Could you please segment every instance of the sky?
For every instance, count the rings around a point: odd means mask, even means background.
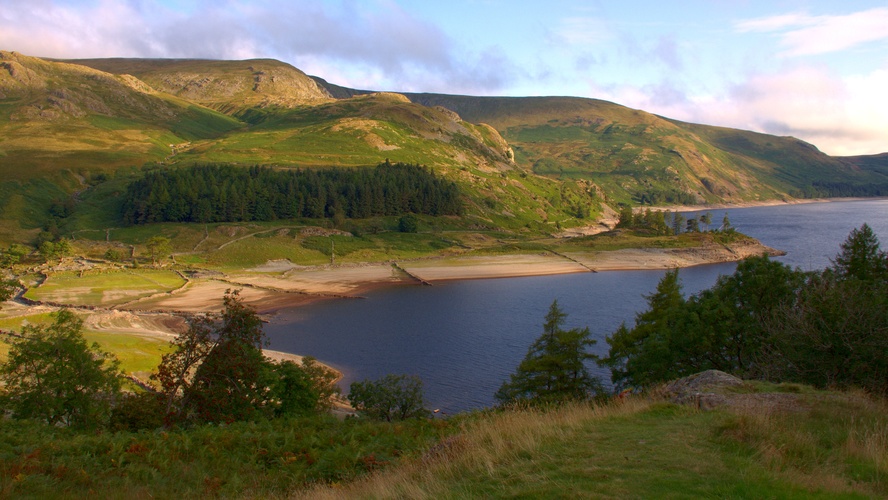
[[[797,137],[834,156],[888,153],[888,1],[826,0],[549,0],[543,1],[485,0],[0,0],[0,49],[36,56],[60,58],[123,57],[238,59],[275,58],[341,86],[372,90],[506,96],[566,95],[602,99],[676,119]]]

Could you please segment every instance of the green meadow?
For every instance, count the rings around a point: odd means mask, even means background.
[[[112,306],[121,304],[157,293],[168,292],[184,285],[186,281],[176,273],[171,271],[138,269],[132,270],[70,271],[66,271],[50,274],[39,287],[29,289],[25,297],[32,300],[62,303],[78,306]]]

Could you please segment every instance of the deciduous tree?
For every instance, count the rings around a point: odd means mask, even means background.
[[[168,256],[171,252],[172,248],[170,239],[162,236],[153,236],[146,242],[146,249],[150,258],[152,259],[152,263],[156,265],[158,260]]]
[[[226,293],[224,300],[224,309],[219,317],[192,318],[188,330],[172,342],[172,351],[164,355],[156,373],[151,377],[160,384],[164,403],[163,407],[168,423],[195,421],[200,422],[230,422],[304,413],[328,408],[334,394],[339,391],[335,386],[335,374],[310,358],[303,359],[302,363],[286,362],[277,364],[264,357],[262,349],[265,339],[261,320],[253,309],[243,303],[235,291]]]
[[[47,326],[26,326],[20,337],[9,337],[10,349],[7,361],[0,368],[0,378],[7,388],[2,402],[15,418],[38,419],[52,425],[64,425],[78,427],[100,427],[107,423],[113,402],[119,394],[121,375],[116,358],[100,349],[97,344],[88,344],[82,334],[82,320],[67,309],[55,314],[55,322]]]

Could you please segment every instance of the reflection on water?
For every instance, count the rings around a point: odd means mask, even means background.
[[[594,350],[601,355],[608,350],[603,339],[624,321],[631,323],[646,303],[643,295],[652,293],[664,271],[617,271],[611,272],[454,282],[427,287],[400,286],[371,292],[365,300],[329,301],[280,313],[266,328],[272,349],[311,355],[343,371],[345,378],[341,384],[345,390],[352,381],[380,377],[389,373],[417,374],[423,379],[429,404],[448,413],[492,405],[494,392],[520,362],[532,341],[539,336],[546,311],[554,299],[568,315],[567,328],[589,326],[599,341]],[[779,260],[806,269],[824,268],[852,229],[867,221],[888,246],[888,200],[858,202],[841,202],[727,210],[733,226],[768,245],[789,252]],[[735,264],[720,264],[684,269],[679,273],[688,294],[710,287],[719,275],[733,272]],[[713,220],[721,221],[725,210],[712,210]],[[608,372],[593,368],[606,381],[610,381]]]

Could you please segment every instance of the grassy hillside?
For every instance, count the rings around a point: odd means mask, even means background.
[[[476,416],[464,423],[460,432],[434,448],[420,460],[410,461],[353,484],[319,487],[299,495],[304,498],[660,498],[664,497],[775,498],[876,498],[888,494],[885,439],[885,402],[862,395],[818,392],[798,386],[745,385],[742,406],[729,406],[706,412],[644,398],[602,407],[569,406],[553,410],[517,410]]]
[[[59,223],[62,235],[89,230],[100,231],[119,226],[119,194],[147,162],[155,168],[210,162],[287,167],[371,166],[386,160],[425,164],[463,186],[470,217],[486,227],[545,228],[559,220],[570,226],[582,223],[574,215],[595,216],[601,209],[601,201],[585,183],[563,183],[533,175],[516,167],[508,144],[493,127],[469,123],[450,110],[417,105],[397,94],[361,95],[349,100],[334,100],[311,79],[289,65],[269,60],[229,61],[108,59],[58,62],[5,53],[2,86],[5,121],[0,116],[0,129],[6,133],[0,145],[0,168],[9,173],[0,187],[0,240],[30,242],[50,223],[49,206],[75,196],[75,215]]]
[[[841,181],[858,187],[878,184],[888,192],[888,178],[875,172],[857,168],[854,164],[824,154],[811,145],[790,137],[779,137],[739,130],[679,122],[601,100],[567,97],[534,97],[522,98],[455,96],[436,94],[407,94],[410,99],[420,104],[442,106],[455,111],[468,120],[491,124],[514,147],[518,163],[540,174],[557,178],[581,178],[595,182],[614,201],[646,204],[753,201],[796,197],[840,195],[828,191],[828,184]]]
[[[55,199],[62,199],[87,188],[94,177],[113,174],[123,168],[139,166],[148,161],[160,161],[171,154],[170,145],[205,138],[216,137],[243,126],[238,120],[193,103],[158,92],[133,77],[112,75],[82,66],[48,61],[9,52],[0,52],[0,226],[0,239],[26,241],[45,223],[48,206]]]

